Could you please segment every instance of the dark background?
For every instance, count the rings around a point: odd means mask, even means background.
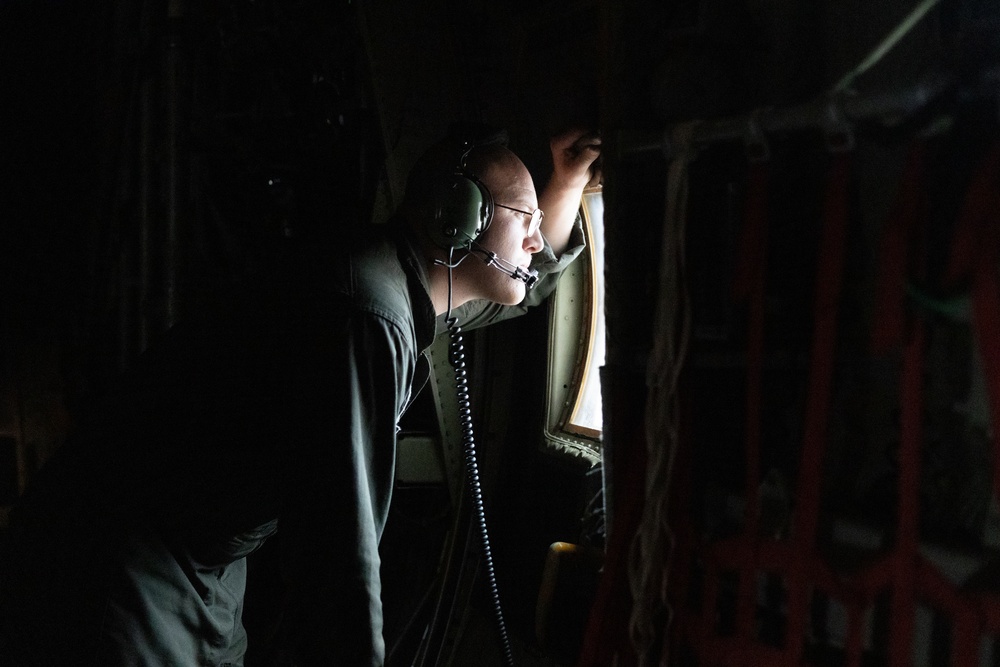
[[[609,2],[272,2],[268,1],[99,3],[6,1],[0,7],[0,426],[0,505],[12,502],[72,424],[75,408],[130,362],[206,290],[251,272],[287,235],[322,241],[385,218],[399,202],[409,165],[455,120],[504,127],[541,188],[549,173],[547,137],[573,126],[597,127],[605,140],[607,362],[605,374],[605,467],[610,509],[634,506],[644,449],[641,431],[655,305],[667,164],[660,139],[671,124],[694,119],[746,118],[755,109],[790,107],[821,98],[912,9],[904,0]],[[851,88],[860,97],[915,86],[929,74],[946,73],[956,83],[905,118],[870,118],[855,125],[852,215],[830,439],[824,471],[825,515],[891,533],[899,422],[894,400],[898,359],[873,359],[865,345],[872,326],[878,240],[911,139],[930,128],[935,140],[927,263],[940,272],[965,187],[997,131],[996,78],[981,79],[997,67],[1000,17],[989,0],[945,0]],[[540,646],[534,637],[534,608],[547,546],[555,540],[578,542],[600,477],[540,450],[547,315],[544,309],[476,338],[484,444],[498,464],[490,471],[496,554],[508,618],[523,664],[572,663],[597,576],[580,583],[560,645]],[[684,520],[711,539],[728,531],[725,500],[741,494],[745,312],[730,299],[746,186],[746,154],[737,139],[708,145],[692,167],[688,265],[694,322],[684,390],[695,457],[673,477],[694,483],[694,510]],[[769,136],[773,162],[762,466],[778,489],[792,485],[800,446],[822,190],[828,161],[824,135],[815,127]],[[983,385],[968,319],[935,318],[932,334],[921,518],[923,540],[991,562],[997,517],[988,481],[992,457]],[[402,490],[387,536],[387,640],[402,665],[417,648],[406,622],[424,619],[418,600],[433,579],[454,517],[440,489]],[[473,585],[468,615],[454,636],[455,664],[480,664],[480,652],[494,650],[487,606]],[[925,291],[938,300],[961,298],[928,282]],[[424,402],[410,418],[420,424],[432,408]],[[623,579],[614,579],[614,595],[628,597]],[[265,608],[269,587],[260,584],[258,610]]]

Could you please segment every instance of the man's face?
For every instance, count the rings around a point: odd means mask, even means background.
[[[523,269],[528,269],[532,255],[542,249],[543,242],[540,230],[530,230],[531,213],[538,205],[537,197],[530,174],[525,166],[518,161],[502,168],[493,169],[483,177],[484,184],[490,189],[496,204],[491,225],[478,239],[478,244],[487,250],[494,252],[499,258]],[[477,298],[484,298],[501,304],[512,305],[519,303],[525,296],[525,283],[479,261],[470,259],[462,265],[471,264],[470,278],[474,283]]]

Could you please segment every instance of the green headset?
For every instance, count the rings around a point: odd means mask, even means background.
[[[469,248],[472,244],[491,224],[494,212],[494,201],[490,191],[466,165],[469,153],[480,144],[464,141],[457,168],[438,184],[431,193],[430,214],[427,226],[428,236],[440,247],[447,249]]]

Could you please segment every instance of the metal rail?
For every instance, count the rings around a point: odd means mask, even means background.
[[[967,82],[948,72],[935,72],[914,85],[863,95],[846,92],[831,93],[796,106],[759,108],[744,115],[711,120],[694,120],[668,125],[661,134],[636,136],[624,132],[619,135],[619,155],[630,155],[659,151],[669,160],[674,154],[674,138],[676,129],[685,125],[690,126],[690,140],[695,148],[728,141],[742,141],[760,150],[766,150],[765,138],[768,134],[820,129],[836,147],[850,141],[851,127],[856,121],[880,119],[890,123],[911,116],[948,91],[955,89],[968,96],[979,97],[1000,94],[1000,66],[983,71],[977,78]]]

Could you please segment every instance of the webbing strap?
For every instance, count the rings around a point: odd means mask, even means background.
[[[913,245],[923,231],[927,208],[923,177],[926,164],[927,147],[923,141],[917,141],[910,150],[897,193],[880,243],[879,274],[876,285],[875,319],[872,331],[872,348],[877,355],[904,344],[900,397],[901,430],[899,456],[899,479],[897,487],[897,532],[893,550],[882,562],[867,573],[864,592],[870,594],[888,582],[892,588],[889,645],[889,664],[902,666],[910,663],[916,604],[916,573],[920,562],[919,547],[919,492],[921,461],[924,353],[926,336],[923,320],[907,321],[905,310],[907,281],[924,278],[923,253],[914,251]],[[852,645],[851,654],[857,656],[860,646]]]
[[[976,610],[974,601],[963,595],[919,554],[919,484],[921,461],[923,392],[922,377],[926,338],[925,322],[914,318],[904,352],[900,399],[902,423],[896,542],[892,552],[863,574],[858,592],[870,604],[874,594],[888,583],[892,589],[889,658],[890,665],[908,665],[911,661],[917,598],[952,617],[951,664],[956,667],[978,662],[979,641],[983,628],[982,609]],[[970,186],[956,229],[944,286],[953,288],[960,282],[972,283],[974,325],[980,343],[999,340],[1000,295],[996,279],[997,239],[996,212],[999,203],[997,181],[1000,154],[995,150],[988,155]],[[914,234],[923,231],[927,208],[922,173],[927,147],[917,144],[911,151],[900,192],[881,245],[877,306],[878,319],[873,330],[873,350],[884,352],[902,342],[907,324],[904,313],[905,285],[908,278],[924,279],[924,267],[916,261],[906,262],[908,247],[919,240]],[[852,634],[849,641],[849,665],[859,664],[854,657],[860,652],[859,638]],[[988,376],[996,378],[998,369],[989,370],[991,360],[984,358]],[[997,386],[991,387],[995,415]],[[916,252],[918,262],[923,263],[923,252]]]
[[[973,315],[977,341],[983,364],[983,369],[989,393],[990,420],[992,428],[994,469],[993,480],[994,492],[1000,497],[1000,286],[995,263],[992,267],[981,266],[975,275],[973,303]],[[992,240],[993,245],[1000,241]]]
[[[982,242],[995,238],[995,230],[989,230],[990,226],[995,224],[1000,214],[996,207],[1000,200],[1000,140],[991,147],[982,159],[966,193],[957,223],[947,270],[944,281],[946,288],[953,288],[966,281],[983,265],[995,264],[1000,252],[1000,248],[983,246]]]
[[[892,551],[854,576],[833,573],[816,551],[815,544],[836,346],[837,320],[847,238],[849,155],[836,155],[829,174],[816,279],[815,311],[803,448],[798,480],[795,522],[791,542],[771,542],[750,531],[758,525],[759,448],[760,370],[756,353],[763,355],[763,283],[766,272],[766,219],[766,184],[765,171],[756,169],[750,175],[742,250],[734,284],[736,299],[748,302],[747,451],[747,530],[740,536],[714,543],[703,550],[705,567],[701,618],[684,620],[688,638],[705,664],[756,664],[767,653],[767,664],[801,665],[812,590],[819,590],[842,600],[848,610],[845,665],[860,667],[864,654],[866,613],[881,592],[891,592],[888,655],[892,666],[911,663],[918,600],[952,617],[951,664],[956,667],[976,662],[983,632],[1000,632],[1000,606],[997,595],[961,592],[919,553],[920,484],[924,366],[928,333],[924,321],[906,309],[906,284],[925,279],[923,237],[928,209],[924,176],[929,157],[928,147],[918,142],[911,150],[881,244],[872,338],[875,353],[903,347],[900,392],[901,423],[896,538]],[[989,389],[995,453],[994,481],[1000,494],[1000,291],[1000,143],[987,154],[969,188],[956,230],[945,287],[963,285],[972,289],[973,325]],[[785,650],[777,651],[754,644],[752,617],[755,593],[747,585],[761,570],[788,574],[789,591]],[[716,625],[722,572],[740,571],[736,637],[719,637]]]
[[[810,594],[808,565],[815,553],[815,539],[821,493],[823,457],[825,453],[837,334],[837,320],[842,284],[849,205],[850,153],[838,153],[833,155],[825,199],[824,216],[816,279],[814,322],[802,453],[796,490],[797,498],[793,537],[799,557],[793,564],[790,574],[787,638],[790,657],[795,664],[801,661]]]
[[[994,451],[993,491],[1000,496],[1000,342],[1000,288],[997,263],[1000,258],[1000,140],[986,154],[968,188],[955,232],[950,259],[945,278],[945,287],[953,288],[963,283],[969,284],[972,291],[972,324],[982,360],[984,373],[989,395],[989,405]]]

